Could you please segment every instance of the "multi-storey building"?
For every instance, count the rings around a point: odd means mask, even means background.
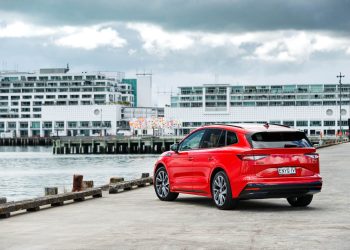
[[[342,84],[341,95],[340,94],[340,86],[336,84],[294,84],[272,85],[249,85],[207,84],[209,85],[180,87],[177,95],[171,96],[171,106],[165,108],[165,117],[169,119],[177,119],[182,121],[182,127],[175,131],[179,134],[187,134],[192,129],[199,126],[212,123],[227,123],[256,122],[263,123],[267,122],[281,124],[296,127],[306,132],[310,135],[336,135],[342,125],[343,134],[347,131],[350,103],[350,84]],[[341,108],[342,120],[340,124],[340,104],[343,106]]]
[[[137,98],[136,92],[137,88],[137,79],[125,79],[122,73],[117,72],[113,73],[89,72],[71,73],[68,68],[42,69],[38,72],[4,72],[0,73],[0,132],[9,131],[13,131],[15,136],[48,136],[57,132],[64,128],[66,134],[69,130],[72,134],[94,134],[103,125],[107,125],[112,128],[111,133],[115,133],[116,121],[121,119],[120,114],[120,110],[122,106],[127,106],[131,107],[135,106]],[[77,120],[79,116],[74,117],[72,114],[77,114],[80,112],[91,112],[90,116],[84,117],[80,117],[84,120]],[[100,116],[92,113],[96,110],[105,114],[102,122]],[[106,105],[115,105],[119,111],[114,111]],[[85,106],[89,106],[93,111],[87,111]]]

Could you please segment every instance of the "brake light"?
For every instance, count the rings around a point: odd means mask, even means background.
[[[269,155],[237,155],[240,160],[245,161],[255,161],[263,159],[267,157]]]
[[[303,155],[306,155],[304,156],[314,159],[318,159],[319,158],[319,154],[317,153],[308,153]]]

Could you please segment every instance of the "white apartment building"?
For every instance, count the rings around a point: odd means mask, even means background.
[[[103,131],[108,134],[116,134],[117,120],[121,120],[121,107],[126,106],[131,107],[136,106],[137,94],[136,96],[137,85],[137,79],[125,79],[120,72],[111,73],[93,72],[70,72],[69,67],[65,68],[41,69],[37,72],[0,72],[0,133],[3,132],[13,131],[14,135],[18,137],[35,136],[49,136],[56,133],[71,135],[89,135],[96,134],[98,129]],[[102,124],[100,115],[95,114],[99,112],[102,112]]]
[[[187,134],[193,129],[200,126],[215,123],[249,123],[253,122],[266,123],[266,122],[287,125],[303,130],[309,135],[324,135],[333,136],[339,133],[340,126],[341,124],[343,134],[347,133],[348,129],[348,122],[350,107],[350,84],[342,84],[341,104],[342,122],[340,123],[340,86],[336,84],[292,84],[270,85],[249,85],[209,84],[208,85],[179,87],[179,91],[177,95],[171,96],[171,103],[170,107],[165,107],[165,119],[176,119],[182,121],[182,127],[176,130],[177,135]]]

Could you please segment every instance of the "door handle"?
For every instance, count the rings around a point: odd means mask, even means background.
[[[208,161],[213,161],[215,159],[212,157],[208,157]]]
[[[189,157],[188,159],[189,161],[193,161],[195,159],[193,157]]]

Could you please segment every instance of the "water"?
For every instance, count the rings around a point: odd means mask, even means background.
[[[6,197],[10,201],[20,200],[42,196],[44,195],[44,187],[54,186],[59,188],[59,193],[65,190],[70,191],[72,187],[73,174],[82,174],[85,180],[93,180],[95,186],[107,184],[110,177],[114,176],[123,177],[127,179],[139,178],[143,172],[152,173],[154,163],[158,155],[52,155],[52,147],[6,147],[2,146],[0,149],[0,197]]]

